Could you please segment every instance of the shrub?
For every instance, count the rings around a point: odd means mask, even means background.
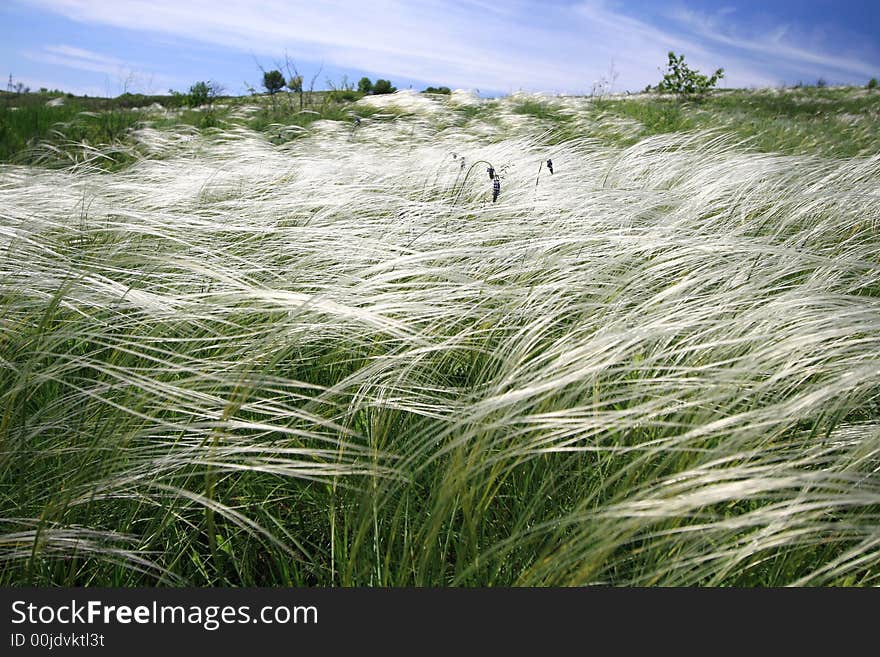
[[[876,77],[872,77],[869,81],[867,85],[868,90],[869,89],[874,89],[878,87],[878,81]]]
[[[373,88],[373,84],[371,80],[367,77],[362,77],[358,83],[358,91],[363,94],[368,94],[372,92]]]
[[[191,86],[186,100],[187,104],[192,107],[197,107],[207,105],[210,109],[214,100],[223,93],[224,89],[220,84],[212,81],[199,81]]]
[[[378,79],[373,86],[373,94],[386,94],[395,92],[397,89],[391,85],[391,81],[382,79]]]
[[[172,109],[181,107],[189,102],[189,94],[179,92],[173,89],[168,89],[168,96],[163,100],[162,104],[166,107]]]
[[[331,92],[332,97],[336,102],[354,101],[359,100],[361,93],[348,89],[338,89]]]
[[[206,82],[200,81],[190,86],[189,93],[188,104],[193,107],[201,106],[207,103],[208,99],[208,86]]]
[[[695,70],[690,69],[686,64],[684,55],[677,55],[671,50],[668,54],[667,70],[662,80],[656,87],[656,91],[663,93],[672,93],[682,96],[702,95],[714,87],[719,79],[724,77],[724,68],[718,68],[710,78]]]
[[[449,87],[442,86],[440,87],[433,87],[429,86],[422,92],[425,93],[446,94],[447,95],[451,94],[451,91]]]

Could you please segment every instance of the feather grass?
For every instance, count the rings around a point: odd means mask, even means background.
[[[549,146],[515,98],[491,104],[510,136],[488,138],[480,123],[437,127],[439,118],[484,101],[457,92],[447,105],[406,93],[370,101],[397,117],[365,119],[355,133],[337,122],[315,122],[308,138],[277,146],[245,128],[140,130],[137,162],[110,175],[86,159],[62,170],[0,166],[0,482],[0,572],[6,584],[391,585],[828,585],[877,583],[880,531],[880,267],[877,238],[880,157],[829,158],[758,153],[718,131],[657,135],[620,149],[585,136]],[[505,182],[497,204],[484,175],[466,176],[452,154],[493,163]],[[534,185],[535,165],[552,156],[557,171]]]

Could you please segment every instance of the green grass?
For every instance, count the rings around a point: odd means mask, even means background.
[[[681,102],[669,99],[651,101],[629,100],[598,101],[599,111],[638,121],[643,125],[638,138],[630,138],[629,143],[634,143],[640,138],[653,135],[674,133],[693,129],[697,127],[696,122],[688,118],[688,112]]]
[[[350,105],[362,96],[356,92],[337,92],[306,93],[309,101],[301,112],[296,97],[281,93],[272,103],[267,97],[260,100],[260,110],[244,119],[233,116],[234,110],[249,102],[243,98],[217,98],[211,108],[185,108],[182,96],[146,96],[138,94],[125,94],[116,98],[88,98],[47,94],[12,94],[0,91],[0,162],[62,166],[69,164],[72,159],[89,158],[95,148],[117,145],[121,146],[95,162],[107,170],[116,170],[137,161],[136,140],[131,139],[132,130],[146,124],[161,129],[169,129],[179,125],[187,125],[201,130],[233,125],[246,125],[252,129],[268,133],[275,142],[280,143],[303,134],[284,130],[292,126],[305,128],[317,120],[352,121]],[[146,108],[156,103],[170,112],[160,116]],[[85,154],[77,157],[73,144],[79,144]],[[47,104],[54,98],[62,103],[55,106]],[[370,108],[363,108],[363,115],[370,115]]]
[[[565,122],[571,120],[571,117],[562,113],[553,103],[542,101],[526,99],[515,103],[513,106],[512,111],[516,114],[531,116],[539,119],[556,122]]]
[[[44,98],[42,103],[0,104],[0,161],[32,162],[43,154],[37,147],[43,143],[63,144],[67,142],[85,142],[96,146],[116,143],[124,139],[130,130],[142,120],[142,113],[123,108],[103,109],[94,109],[91,103],[86,104],[61,97],[65,104],[58,106],[46,106]]]
[[[631,144],[647,136],[697,129],[721,131],[748,140],[751,147],[759,151],[792,154],[815,153],[832,157],[850,157],[880,152],[880,135],[874,127],[880,117],[880,95],[851,89],[803,88],[801,89],[717,92],[700,101],[682,101],[664,98],[651,98],[635,100],[604,100],[599,103],[602,112],[637,121],[642,125],[638,134],[616,141]]]

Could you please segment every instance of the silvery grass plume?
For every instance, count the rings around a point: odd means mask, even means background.
[[[83,162],[63,171],[7,166],[0,168],[0,295],[0,474],[0,559],[6,584],[687,585],[876,584],[880,554],[880,271],[877,236],[880,157],[841,160],[757,154],[719,134],[663,135],[617,150],[583,137],[553,146],[557,173],[534,186],[534,163],[548,160],[547,148],[535,131],[513,130],[507,139],[485,138],[481,127],[433,123],[450,107],[423,112],[423,98],[397,95],[378,102],[407,104],[409,115],[365,122],[353,140],[348,125],[318,121],[307,137],[278,147],[242,127],[195,133],[142,129],[139,161],[111,175]],[[504,163],[504,194],[493,204],[482,175],[465,177],[450,151],[470,162]]]

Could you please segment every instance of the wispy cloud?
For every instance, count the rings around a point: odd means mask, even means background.
[[[24,51],[23,55],[32,61],[94,73],[104,74],[106,82],[104,93],[112,93],[117,87],[119,91],[141,91],[149,93],[161,88],[168,88],[167,83],[174,78],[149,71],[147,67],[104,54],[63,44],[47,45],[41,49]],[[93,94],[97,89],[93,84],[90,89]],[[64,88],[70,88],[69,84]]]
[[[661,28],[627,14],[620,5],[591,0],[572,3],[544,3],[515,0],[497,4],[478,0],[440,1],[377,0],[365,3],[346,0],[301,1],[259,0],[225,2],[219,11],[215,0],[119,0],[109,3],[86,0],[17,0],[86,24],[145,31],[179,39],[202,42],[268,58],[278,57],[286,50],[299,60],[321,61],[337,67],[370,71],[384,77],[394,76],[506,92],[520,88],[556,91],[584,91],[607,72],[612,59],[618,73],[618,87],[634,89],[657,81],[668,49],[688,53],[688,60],[701,68],[726,67],[728,86],[771,85],[780,81],[755,55],[782,55],[791,65],[814,66],[820,61],[842,72],[862,75],[867,68],[844,57],[820,53],[792,46],[785,41],[749,40],[702,26],[699,15],[682,11],[670,22],[679,28]],[[77,53],[44,52],[43,56],[67,57],[83,70],[103,70],[118,65],[114,60],[91,57],[88,51]]]
[[[90,51],[65,45],[48,45],[37,51],[25,51],[25,56],[32,60],[59,66],[97,73],[110,74],[116,74],[126,68],[131,68],[122,60]]]
[[[735,20],[735,13],[730,7],[713,13],[698,12],[679,5],[670,11],[669,15],[691,33],[711,44],[717,44],[770,59],[777,67],[781,65],[810,74],[816,73],[849,76],[854,75],[868,77],[876,73],[876,66],[866,62],[864,50],[860,55],[853,54],[829,53],[822,50],[816,37],[801,33],[796,26],[789,23],[778,24],[759,33],[743,34],[744,27]],[[825,31],[820,29],[819,34]]]

